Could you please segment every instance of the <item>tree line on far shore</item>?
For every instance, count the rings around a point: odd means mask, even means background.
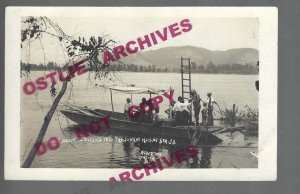
[[[239,63],[231,64],[224,64],[216,65],[210,61],[207,65],[199,64],[194,63],[196,62],[191,62],[191,73],[195,73],[216,74],[258,74],[258,69],[255,65],[247,64],[237,64]],[[182,71],[179,64],[178,67],[168,67],[157,65],[147,65],[125,64],[110,64],[110,68],[115,71],[139,72],[174,72],[178,73]],[[43,65],[42,63],[38,65],[34,64],[30,64],[21,62],[21,70],[41,71],[45,71],[62,69],[63,64],[62,66],[54,62],[48,62],[47,65]],[[184,67],[184,72],[188,73],[188,69]]]

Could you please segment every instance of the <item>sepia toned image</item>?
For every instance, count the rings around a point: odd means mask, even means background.
[[[277,76],[277,55],[267,54],[274,51],[266,46],[274,42],[266,37],[276,38],[277,31],[267,31],[276,27],[273,9],[264,19],[263,10],[245,10],[244,15],[236,9],[219,9],[224,16],[212,17],[214,8],[207,8],[197,15],[189,14],[189,8],[177,8],[185,14],[176,14],[175,8],[165,8],[166,14],[161,16],[153,14],[163,8],[135,8],[119,9],[120,13],[113,15],[119,8],[81,8],[82,13],[70,16],[53,13],[53,8],[45,8],[45,15],[37,10],[24,9],[24,13],[14,19],[19,19],[18,31],[8,27],[6,29],[14,32],[11,37],[19,35],[14,42],[18,42],[13,49],[19,47],[18,63],[13,66],[20,69],[13,77],[18,80],[17,87],[5,88],[13,93],[13,88],[19,88],[12,97],[6,110],[9,115],[14,111],[19,115],[19,121],[11,125],[19,125],[19,140],[17,144],[6,141],[6,149],[15,149],[19,152],[8,152],[14,163],[7,166],[17,166],[21,173],[13,177],[24,179],[35,179],[36,175],[30,175],[26,172],[42,172],[46,180],[98,180],[114,181],[167,180],[179,179],[181,172],[191,174],[182,180],[220,180],[220,172],[232,177],[241,173],[241,181],[258,177],[266,166],[271,165],[265,176],[274,179],[273,171],[276,167],[276,118],[269,118],[272,114],[276,115],[276,97],[270,100],[270,95],[276,90]],[[95,169],[94,175],[82,177],[91,169]],[[204,170],[212,170],[210,177],[204,178],[209,171]],[[268,149],[272,150],[269,155],[263,155]],[[101,17],[96,11],[104,11]],[[8,60],[18,61],[11,56]],[[12,136],[8,133],[6,140]]]

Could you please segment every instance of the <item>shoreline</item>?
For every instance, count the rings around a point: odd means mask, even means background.
[[[210,75],[259,75],[259,73],[254,74],[250,74],[236,73],[203,73],[191,72],[191,74],[195,74]],[[140,72],[136,71],[138,72],[132,71],[116,71],[114,72],[121,73],[157,73],[155,74],[169,73],[167,74],[174,73],[178,74],[181,72]],[[32,70],[30,71],[39,72],[44,72],[44,70]],[[54,69],[52,70],[45,70],[50,72],[53,71],[57,71]],[[92,72],[94,71],[89,71],[89,73]]]

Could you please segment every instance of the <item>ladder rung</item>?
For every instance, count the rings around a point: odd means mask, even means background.
[[[183,91],[183,93],[189,93],[191,92],[187,92]]]
[[[189,85],[188,85],[183,85],[181,86],[190,87]]]
[[[187,79],[183,78],[183,80],[189,80],[191,79]]]

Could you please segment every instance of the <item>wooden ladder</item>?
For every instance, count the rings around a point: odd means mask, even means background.
[[[182,96],[184,99],[188,99],[190,98],[191,86],[191,63],[190,58],[185,58],[181,57],[181,73],[182,89]],[[188,64],[186,66],[185,63],[187,60]],[[189,96],[185,97],[187,93],[188,95]],[[187,70],[188,70],[188,72],[184,71]],[[187,76],[188,74],[188,78]]]
[[[185,58],[181,57],[181,74],[182,92],[182,98],[184,99],[188,99],[190,98],[191,88],[191,62],[190,58]],[[190,122],[192,122],[192,112],[190,109]],[[186,61],[189,64],[185,65]]]

